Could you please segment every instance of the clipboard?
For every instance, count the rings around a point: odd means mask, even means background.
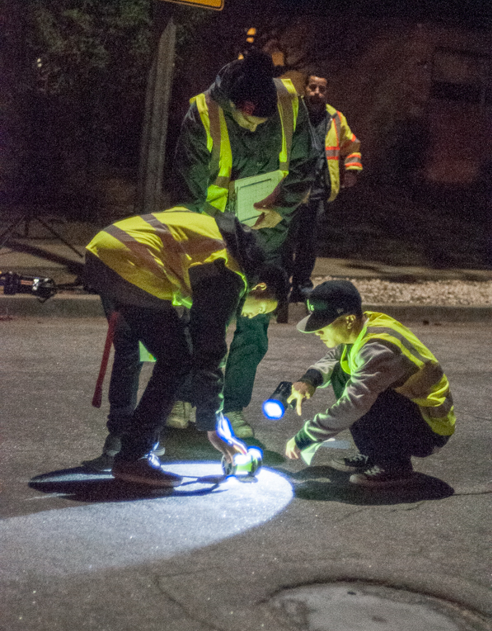
[[[230,183],[229,188],[229,205],[232,210],[240,222],[251,227],[255,224],[262,211],[254,208],[254,203],[260,202],[273,192],[276,187],[283,179],[284,175],[282,171],[279,170],[267,173],[239,179]]]

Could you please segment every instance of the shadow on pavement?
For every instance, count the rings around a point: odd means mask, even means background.
[[[284,472],[293,483],[295,497],[300,499],[322,501],[333,501],[350,504],[363,505],[390,505],[443,499],[454,495],[454,489],[444,481],[437,478],[420,473],[415,473],[412,483],[401,487],[373,489],[356,486],[348,482],[349,474],[336,471],[328,467],[319,466],[305,469],[295,474]]]
[[[108,473],[97,474],[80,467],[45,473],[30,480],[28,486],[37,491],[80,502],[117,502],[142,500],[172,496],[176,497],[197,496],[220,492],[219,484],[225,479],[225,475],[194,477],[187,478],[178,488],[159,488],[116,480]]]
[[[196,461],[210,459],[216,459],[219,453],[209,442],[205,434],[196,430],[194,424],[190,424],[189,428],[181,429],[170,428],[166,427],[164,431],[164,442],[166,449],[166,453],[172,454],[172,460],[179,460],[184,459],[192,461]],[[256,447],[261,449],[263,453],[263,466],[273,467],[285,462],[286,458],[278,452],[266,449],[265,444],[255,438],[241,439],[248,447]]]
[[[201,496],[224,491],[218,486],[228,477],[222,474],[207,476],[185,476],[182,484],[172,489],[158,488],[115,480],[109,472],[97,473],[82,466],[44,473],[31,479],[28,486],[37,491],[78,502],[94,503],[132,501],[166,497]],[[192,464],[203,461],[217,460],[220,456],[216,449],[211,445],[205,435],[192,427],[185,429],[166,428],[165,446],[173,455],[172,459],[160,458],[163,465],[186,461]],[[275,466],[286,460],[277,452],[266,450],[261,442],[254,439],[246,439],[247,447],[256,446],[263,450],[263,466]],[[255,483],[257,479],[253,478],[241,482]]]

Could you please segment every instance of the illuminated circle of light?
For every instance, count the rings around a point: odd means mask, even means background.
[[[5,519],[0,525],[0,537],[3,549],[0,579],[5,581],[22,580],[28,567],[30,577],[67,576],[164,560],[193,549],[213,544],[257,526],[271,519],[289,503],[293,495],[292,487],[286,478],[268,468],[261,468],[253,480],[246,482],[230,477],[215,486],[212,481],[223,473],[219,463],[186,463],[166,463],[166,470],[186,477],[183,485],[172,490],[150,489],[145,499],[136,498],[128,501],[103,501]],[[111,476],[74,473],[67,474],[66,483],[109,482]],[[39,502],[50,495],[38,496],[29,499]],[[57,476],[56,481],[63,484],[63,479]]]

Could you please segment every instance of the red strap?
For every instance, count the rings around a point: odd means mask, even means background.
[[[108,329],[99,373],[92,401],[92,406],[99,408],[101,407],[102,397],[102,387],[107,368],[111,347],[113,340],[117,321],[120,313],[114,310],[111,314],[108,325]]]

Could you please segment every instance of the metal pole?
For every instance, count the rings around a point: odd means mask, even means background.
[[[166,27],[162,31],[149,75],[147,88],[144,121],[141,145],[139,172],[135,210],[136,214],[145,214],[161,210],[162,186],[162,179],[165,160],[165,149],[167,133],[169,105],[171,94],[175,51],[176,29],[171,10]]]

